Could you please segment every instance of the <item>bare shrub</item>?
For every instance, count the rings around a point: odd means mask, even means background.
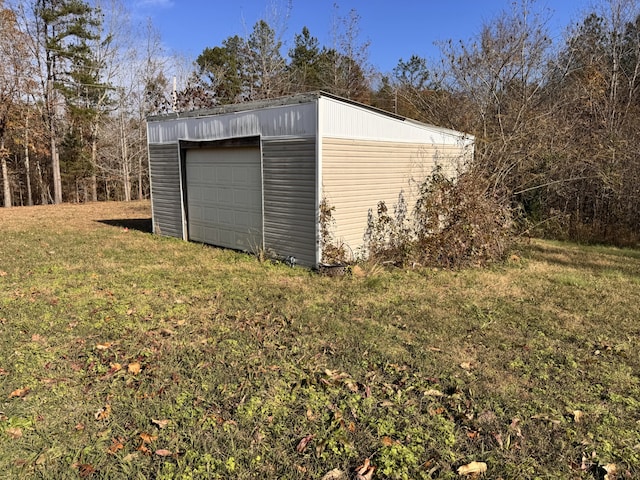
[[[455,182],[444,177],[441,172],[437,171],[420,186],[420,194],[415,210],[417,233],[416,243],[423,263],[451,268],[486,264],[502,260],[512,246],[515,239],[513,230],[514,224],[512,210],[506,197],[489,188],[488,181],[472,172],[462,174]]]
[[[504,259],[515,239],[513,213],[506,196],[491,189],[488,181],[473,172],[464,173],[455,180],[448,179],[439,168],[419,186],[419,196],[414,209],[412,223],[407,217],[406,205],[402,194],[392,216],[384,202],[379,202],[376,216],[370,211],[365,239],[370,259],[398,265],[417,264],[450,268],[484,265]]]
[[[403,265],[411,255],[414,247],[413,239],[415,238],[414,230],[410,222],[408,207],[403,192],[399,192],[398,202],[394,207],[394,212],[391,216],[384,200],[377,203],[377,217],[369,209],[367,228],[364,237],[369,256],[379,261]]]
[[[333,234],[333,229],[336,222],[332,215],[335,210],[335,206],[330,205],[327,199],[323,198],[319,207],[319,212],[320,228],[322,247],[322,262],[328,264],[341,264],[346,262],[347,253],[344,244],[336,241]]]

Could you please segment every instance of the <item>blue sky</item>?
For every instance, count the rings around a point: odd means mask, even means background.
[[[247,36],[256,22],[263,17],[271,24],[273,8],[282,13],[275,17],[286,18],[283,53],[285,56],[295,35],[306,25],[311,34],[319,39],[321,45],[331,46],[331,26],[337,14],[345,18],[352,8],[360,15],[360,42],[370,41],[369,58],[372,65],[384,73],[390,72],[397,64],[400,58],[407,59],[413,54],[432,59],[438,58],[439,50],[434,42],[449,40],[466,40],[478,33],[483,22],[489,21],[512,4],[512,0],[247,0],[133,0],[136,18],[149,18],[159,30],[165,47],[170,51],[182,53],[193,59],[205,48],[220,45],[225,38],[236,34]],[[565,27],[579,19],[591,2],[587,0],[539,0],[535,5],[549,9],[549,27],[553,37],[562,38]],[[333,4],[339,4],[337,12]]]

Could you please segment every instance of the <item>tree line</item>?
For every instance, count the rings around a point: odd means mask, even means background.
[[[235,35],[205,49],[192,62],[167,54],[151,24],[133,29],[125,7],[117,0],[0,0],[0,144],[4,206],[140,198],[149,196],[145,117],[149,115],[264,99],[320,89],[414,119],[470,133],[477,139],[472,171],[488,180],[490,194],[506,199],[519,216],[521,228],[537,234],[581,240],[633,244],[638,241],[640,201],[640,128],[640,9],[636,0],[603,0],[555,39],[549,27],[552,13],[533,0],[523,0],[506,5],[508,9],[482,25],[478,34],[467,40],[441,42],[439,59],[427,59],[416,55],[399,60],[392,72],[380,73],[369,62],[369,43],[364,41],[355,9],[342,16],[336,5],[329,43],[323,46],[307,27],[286,39],[286,18],[276,15],[258,20],[246,36]]]

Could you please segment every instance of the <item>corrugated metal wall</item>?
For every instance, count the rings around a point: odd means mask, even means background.
[[[402,192],[410,214],[415,204],[418,185],[431,174],[436,163],[440,163],[448,174],[455,173],[455,167],[467,151],[457,145],[427,145],[414,143],[378,142],[367,140],[352,140],[324,137],[322,149],[323,154],[322,191],[330,206],[336,207],[332,215],[335,220],[335,241],[346,243],[354,254],[359,254],[364,243],[369,208],[376,214],[378,201],[384,201],[392,216],[393,208],[398,202],[400,192]]]
[[[169,144],[150,144],[149,149],[152,209],[153,213],[153,233],[174,237],[183,238],[181,186],[179,162],[179,148],[177,143]]]
[[[298,138],[292,137],[284,139],[263,139],[262,145],[263,163],[264,211],[264,228],[265,248],[272,249],[280,256],[293,255],[301,265],[315,266],[316,226],[316,181],[315,158],[316,146],[315,137]]]
[[[315,134],[316,125],[315,108],[315,102],[310,102],[291,105],[269,107],[253,110],[219,114],[210,116],[171,118],[163,120],[154,119],[148,123],[148,133],[149,143],[166,143],[181,140],[214,140],[218,139],[259,135],[263,137],[302,136]]]

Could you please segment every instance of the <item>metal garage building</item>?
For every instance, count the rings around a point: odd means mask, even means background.
[[[375,210],[382,199],[390,206],[397,203],[400,191],[411,206],[417,186],[438,164],[453,175],[473,153],[473,138],[460,132],[423,124],[383,111],[322,92],[317,92],[271,100],[219,107],[211,110],[157,116],[148,118],[148,135],[153,227],[154,233],[246,251],[269,250],[282,257],[294,256],[301,265],[313,266],[321,262],[319,206],[323,198],[334,208],[334,237],[355,253],[362,246],[369,209]]]

